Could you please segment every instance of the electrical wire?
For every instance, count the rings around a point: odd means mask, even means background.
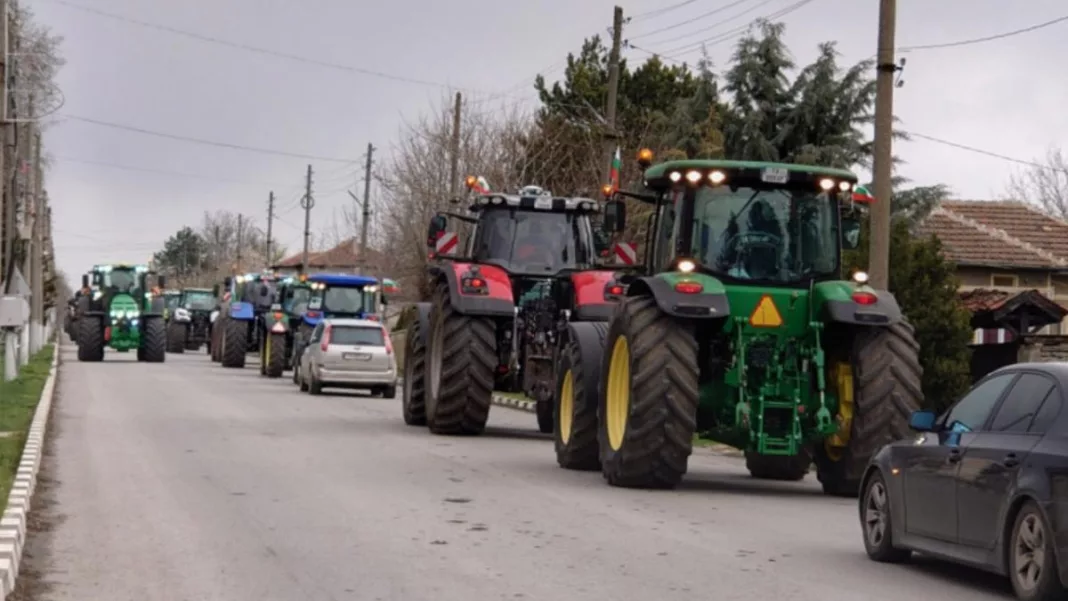
[[[89,160],[60,156],[53,156],[54,159],[63,162],[82,164],[105,167],[113,169],[157,174],[181,178],[247,185],[252,186],[271,186],[287,188],[294,187],[297,185],[266,182],[257,182],[224,178],[219,178],[212,176],[141,167],[98,161]]]
[[[1022,165],[1058,173],[1068,174],[1068,170],[1064,170],[1055,168],[1035,162],[1015,158],[970,146],[919,133],[910,131],[906,134],[912,138],[917,138],[931,142],[991,157]]]
[[[708,46],[713,46],[746,35],[754,25],[762,21],[769,21],[778,19],[800,9],[814,1],[815,0],[800,0],[775,12],[755,19],[744,25],[704,40],[661,52],[659,54],[661,58],[673,59]]]
[[[694,3],[698,0],[684,0],[684,1],[665,7],[655,9],[629,17],[633,20],[639,20],[653,18],[667,13]]]
[[[254,147],[190,137],[155,131],[127,125],[67,114],[63,114],[63,118],[116,129],[169,139],[238,150],[250,152],[330,162],[349,163],[355,163],[354,159],[347,159],[304,154]]]
[[[645,37],[694,23],[696,21],[715,15],[731,8],[742,4],[751,0],[735,0],[725,5],[708,12],[668,26],[662,27],[658,29],[631,37],[630,39],[640,39]]]
[[[412,84],[477,93],[477,90],[461,88],[443,83],[402,76],[374,70],[335,63],[235,42],[211,36],[137,19],[64,0],[38,0],[53,3],[94,15],[172,34],[185,37],[199,41],[214,44],[248,52],[255,53],[341,71]]]
[[[732,21],[736,20],[761,8],[778,0],[761,0],[761,1],[741,12],[726,18],[719,20],[716,24],[684,34],[671,37],[669,41],[677,41],[683,39],[690,38],[711,31],[715,30]]]
[[[953,42],[911,46],[904,46],[897,49],[900,52],[958,47],[988,42],[1006,38],[1034,31],[1060,23],[1068,20],[1068,15],[1047,21],[1016,30],[1001,33],[983,37],[963,40]]]

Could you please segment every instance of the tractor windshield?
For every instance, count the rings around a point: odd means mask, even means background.
[[[291,286],[287,288],[283,302],[283,307],[284,311],[290,314],[298,315],[304,313],[310,300],[312,291],[309,287],[301,286]]]
[[[473,254],[475,260],[499,265],[513,273],[538,274],[552,274],[566,268],[594,262],[593,240],[588,220],[584,215],[571,213],[495,208],[485,210],[478,223]]]
[[[327,287],[322,296],[322,311],[334,314],[353,314],[374,311],[373,303],[367,296],[363,288]]]
[[[171,311],[175,309],[179,306],[180,296],[176,294],[169,294],[164,297],[165,308]]]
[[[188,310],[201,311],[210,311],[214,309],[216,304],[216,299],[211,291],[186,291],[183,296],[182,306]]]
[[[129,293],[139,286],[137,270],[130,268],[115,268],[104,273],[104,287],[114,288],[115,292]]]
[[[680,214],[681,204],[686,196],[693,198],[693,230],[691,234],[692,255],[708,269],[735,279],[784,284],[796,284],[815,278],[838,275],[839,246],[837,202],[832,195],[794,189],[741,187],[733,190],[726,185],[713,188],[704,187],[686,192],[681,190],[676,193],[676,214]]]

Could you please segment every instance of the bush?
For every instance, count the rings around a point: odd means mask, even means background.
[[[970,323],[971,316],[960,300],[954,264],[944,259],[941,253],[941,244],[936,238],[918,239],[911,234],[907,220],[899,219],[892,224],[890,256],[890,287],[903,311],[915,329],[920,348],[920,362],[924,369],[922,384],[925,395],[926,408],[939,412],[956,401],[970,386],[970,342],[974,333]],[[843,263],[849,271],[859,268],[865,269],[868,264],[868,236],[865,230],[859,251],[847,255]]]

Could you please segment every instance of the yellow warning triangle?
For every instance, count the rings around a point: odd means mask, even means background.
[[[783,323],[782,317],[770,296],[764,295],[750,317],[750,324],[755,327],[762,327],[775,328],[780,327]]]

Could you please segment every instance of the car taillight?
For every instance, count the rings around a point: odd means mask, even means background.
[[[389,334],[383,326],[382,330],[384,338],[385,346],[386,351],[387,355],[392,355],[393,351],[393,346]]]
[[[878,297],[873,293],[865,291],[857,291],[852,294],[853,301],[861,305],[872,305],[878,303]]]
[[[697,294],[703,292],[703,287],[699,282],[683,281],[676,284],[674,288],[677,292],[684,294]]]
[[[328,351],[331,333],[332,326],[329,325],[325,327],[322,336],[321,343],[320,347],[323,352]]]

